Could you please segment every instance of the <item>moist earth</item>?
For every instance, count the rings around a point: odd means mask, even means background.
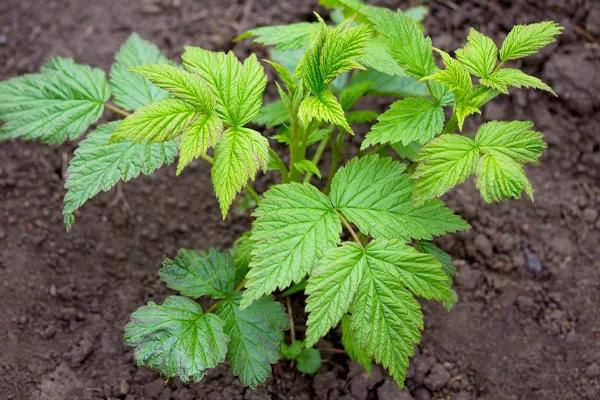
[[[228,247],[251,223],[249,216],[235,214],[223,223],[212,191],[207,166],[197,161],[178,178],[170,166],[97,197],[84,207],[71,234],[63,232],[61,206],[66,166],[75,145],[48,146],[21,142],[0,142],[0,399],[80,400],[105,399],[147,400],[158,399],[356,399],[402,400],[453,399],[600,399],[600,217],[600,118],[600,2],[579,0],[430,1],[426,27],[436,46],[450,51],[461,45],[470,25],[500,40],[514,24],[554,18],[567,28],[557,43],[519,65],[554,86],[559,98],[533,91],[519,91],[487,106],[480,119],[532,119],[550,144],[539,166],[528,171],[537,193],[534,204],[527,199],[486,206],[470,182],[450,193],[447,202],[472,224],[473,230],[437,241],[452,256],[458,268],[456,283],[459,302],[450,313],[435,304],[425,303],[426,327],[423,340],[410,366],[405,390],[400,391],[379,367],[369,377],[343,355],[325,351],[322,369],[314,376],[301,375],[285,361],[275,365],[271,379],[256,391],[246,389],[223,367],[210,371],[202,382],[188,386],[176,380],[166,382],[153,372],[135,367],[131,350],[123,345],[122,334],[130,313],[150,299],[161,301],[169,292],[159,281],[157,271],[164,255],[173,255],[178,248]],[[220,0],[83,1],[5,0],[0,3],[0,79],[36,70],[53,55],[61,55],[108,69],[115,51],[133,30],[156,43],[169,55],[176,58],[187,43],[211,49],[232,49],[242,56],[250,51],[247,43],[232,45],[232,37],[253,26],[313,19],[314,1]],[[324,347],[340,347],[336,333],[323,342]],[[294,308],[300,321],[303,299],[297,297]],[[389,1],[377,3],[404,7],[415,3]]]

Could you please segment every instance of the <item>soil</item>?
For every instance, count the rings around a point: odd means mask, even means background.
[[[124,399],[128,400],[175,399],[380,399],[600,399],[600,206],[600,43],[600,3],[592,0],[482,0],[456,1],[429,1],[430,12],[426,25],[437,46],[450,51],[460,45],[470,25],[499,39],[514,24],[554,18],[567,28],[558,43],[522,63],[524,68],[554,86],[560,98],[533,91],[519,91],[488,106],[481,119],[532,119],[550,143],[541,165],[528,171],[537,193],[535,203],[525,200],[485,206],[471,182],[448,195],[449,204],[472,223],[473,230],[438,241],[452,255],[458,268],[457,287],[459,302],[450,313],[433,304],[425,303],[426,325],[423,342],[411,364],[406,390],[401,392],[378,367],[370,378],[342,355],[326,353],[324,365],[316,376],[299,375],[286,361],[274,366],[273,378],[256,391],[245,390],[224,366],[212,371],[201,383],[186,386],[176,380],[166,383],[152,371],[137,368],[121,337],[130,312],[150,299],[161,300],[169,293],[158,280],[157,269],[164,255],[173,255],[179,247],[227,247],[251,222],[246,215],[235,215],[222,223],[212,191],[207,166],[198,162],[176,179],[173,166],[123,186],[121,197],[115,189],[86,204],[69,236],[63,230],[61,213],[65,164],[73,152],[74,144],[50,147],[34,143],[0,142],[0,398],[17,400]],[[136,31],[176,58],[187,43],[214,49],[233,49],[243,56],[249,49],[247,44],[231,45],[230,38],[252,26],[311,19],[314,1],[226,0],[77,1],[5,0],[0,3],[0,80],[35,70],[53,55],[63,55],[107,69],[116,50],[131,31]],[[387,1],[387,5],[406,6],[405,2]],[[329,346],[339,346],[333,334]]]

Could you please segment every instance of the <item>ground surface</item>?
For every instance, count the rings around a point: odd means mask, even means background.
[[[487,107],[484,119],[530,118],[545,133],[550,146],[540,167],[529,170],[537,193],[535,204],[525,200],[485,206],[470,183],[451,193],[449,201],[473,226],[474,230],[439,242],[453,256],[458,267],[459,304],[449,314],[436,305],[425,305],[427,326],[422,346],[410,369],[407,392],[399,393],[379,369],[369,379],[341,356],[326,355],[327,361],[315,377],[300,376],[284,363],[275,366],[272,380],[258,391],[246,391],[223,367],[209,374],[202,383],[188,386],[173,381],[166,385],[154,372],[135,368],[131,351],[122,344],[122,329],[131,311],[151,298],[160,300],[168,293],[158,281],[157,269],[163,256],[184,247],[228,246],[251,222],[242,215],[221,223],[205,166],[199,163],[176,179],[172,167],[124,186],[125,201],[114,202],[115,191],[101,196],[84,207],[70,236],[65,235],[60,216],[65,161],[72,155],[72,144],[51,148],[33,143],[0,143],[0,399],[68,400],[73,399],[358,399],[527,399],[600,399],[600,222],[597,216],[600,202],[600,43],[600,4],[590,0],[479,1],[431,1],[427,27],[436,45],[449,51],[459,45],[470,24],[499,39],[513,23],[555,18],[568,28],[558,44],[525,62],[526,70],[540,75],[557,89],[559,100],[540,93],[521,92]],[[117,48],[132,30],[155,42],[171,56],[177,56],[186,43],[224,50],[234,35],[254,25],[310,19],[313,2],[256,0],[66,1],[3,0],[0,4],[0,79],[35,70],[53,55],[66,55],[107,69]],[[248,48],[239,44],[234,48],[242,55]]]

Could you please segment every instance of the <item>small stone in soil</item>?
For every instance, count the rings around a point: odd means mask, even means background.
[[[527,247],[524,247],[524,251],[526,263],[526,267],[528,271],[533,273],[540,274],[543,270],[543,266],[541,261],[539,257],[531,250]]]
[[[431,398],[431,396],[428,390],[424,388],[419,388],[414,392],[414,396],[413,396],[415,400],[430,400]]]
[[[413,400],[413,398],[407,390],[401,390],[398,386],[394,381],[390,379],[386,379],[382,386],[377,389],[377,395],[379,400]]]
[[[590,208],[586,208],[583,212],[582,216],[583,216],[584,221],[590,224],[594,223],[598,217],[598,212],[596,209]]]
[[[440,389],[445,386],[445,385],[451,377],[450,373],[446,369],[442,364],[437,363],[432,367],[429,375],[425,378],[424,383],[427,388],[433,391],[436,391]]]

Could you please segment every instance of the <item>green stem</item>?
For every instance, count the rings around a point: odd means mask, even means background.
[[[105,108],[111,111],[116,114],[120,115],[120,116],[125,118],[131,115],[130,113],[125,110],[122,109],[117,106],[107,102],[106,104],[105,102]]]
[[[345,227],[349,232],[352,237],[357,244],[362,247],[363,245],[357,234],[352,227],[348,221],[342,215],[338,213],[338,215],[340,219]]]
[[[328,143],[330,134],[324,138],[322,139],[317,148],[313,156],[312,161],[317,167],[320,160]],[[304,179],[305,184],[306,183],[310,182],[310,180],[313,174],[312,172],[307,172],[307,174]]]
[[[269,148],[269,153],[272,159],[274,160],[278,167],[283,181],[284,183],[288,182],[289,177],[289,173],[287,168],[284,162],[276,152],[270,147]]]

